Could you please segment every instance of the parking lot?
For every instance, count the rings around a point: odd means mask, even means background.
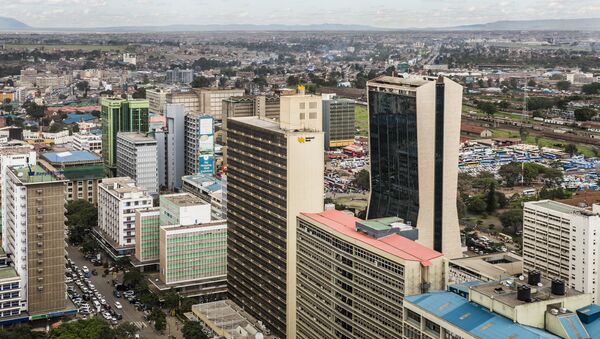
[[[69,246],[67,250],[70,259],[81,271],[83,266],[87,266],[90,271],[96,269],[97,275],[90,274],[89,283],[96,289],[97,293],[91,292],[92,298],[88,301],[82,300],[83,303],[89,304],[90,313],[87,317],[94,315],[105,318],[102,313],[107,311],[108,307],[102,306],[102,310],[100,313],[96,312],[93,299],[99,299],[98,296],[104,299],[106,304],[110,306],[110,309],[121,315],[123,319],[115,321],[106,319],[114,324],[119,324],[123,322],[131,322],[140,329],[139,335],[143,338],[154,338],[167,337],[166,335],[162,336],[155,332],[150,323],[144,319],[144,312],[137,310],[135,306],[126,300],[123,296],[116,298],[113,294],[115,290],[112,283],[113,278],[112,273],[102,278],[105,268],[102,266],[94,266],[92,262],[84,257],[82,253],[77,248]],[[75,273],[75,277],[73,282],[67,284],[68,287],[72,286],[76,293],[82,295],[84,288],[77,286],[76,281],[79,280],[81,285],[88,289],[91,288],[86,283],[85,278],[81,278]],[[116,309],[115,302],[119,302],[123,308]],[[118,278],[122,278],[122,273],[119,273]]]

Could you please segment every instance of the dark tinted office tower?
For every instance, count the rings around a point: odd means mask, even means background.
[[[369,219],[382,217],[397,216],[414,225],[419,229],[419,242],[452,258],[461,257],[461,247],[456,204],[458,165],[458,155],[462,101],[462,86],[446,78],[415,76],[382,76],[368,82],[369,120],[371,167],[371,184],[372,188],[368,212]]]
[[[320,212],[323,208],[324,183],[323,134],[320,130],[321,124],[321,97],[306,95],[282,97],[281,117],[280,122],[253,117],[229,118],[227,125],[228,163],[227,186],[228,222],[228,291],[230,298],[251,315],[264,323],[272,335],[282,338],[294,338],[296,321],[296,218],[299,213],[307,211]]]
[[[355,112],[356,102],[353,100],[335,97],[335,95],[327,94],[323,94],[323,130],[325,134],[325,147],[327,150],[333,147],[344,147],[350,145],[354,142],[354,137],[356,133],[355,120]]]

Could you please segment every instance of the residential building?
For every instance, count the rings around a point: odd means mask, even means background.
[[[102,150],[102,137],[101,135],[74,133],[72,140],[73,145],[73,149],[77,151],[87,151],[94,152],[100,154]]]
[[[356,103],[354,100],[339,98],[331,94],[323,94],[323,130],[325,134],[325,148],[329,149],[333,147],[344,147],[353,144],[356,131]]]
[[[153,114],[162,115],[164,114],[165,105],[167,102],[167,94],[171,93],[171,89],[163,88],[155,88],[151,89],[146,89],[146,97],[149,103],[149,112]]]
[[[288,337],[309,338],[395,338],[403,331],[403,301],[406,296],[419,294],[434,290],[444,290],[446,286],[447,259],[442,254],[417,243],[401,234],[405,232],[413,233],[414,229],[401,224],[399,218],[388,218],[365,221],[340,211],[328,210],[320,213],[302,213],[298,218],[297,237],[298,241],[297,250],[297,332],[294,336],[288,332]]]
[[[223,101],[231,97],[241,96],[245,94],[244,89],[228,89],[206,88],[201,88],[199,89],[194,89],[198,96],[200,105],[199,110],[200,113],[211,115],[215,120],[222,120],[223,105]]]
[[[166,186],[169,190],[181,189],[182,185],[181,177],[185,175],[185,109],[183,105],[179,104],[167,104],[165,112],[167,121],[166,136],[166,174],[165,178]]]
[[[193,70],[189,69],[183,69],[183,70],[176,67],[176,68],[171,70],[167,70],[165,75],[167,84],[168,83],[176,83],[191,84],[193,81]]]
[[[600,260],[600,247],[596,240],[600,230],[600,205],[594,204],[591,211],[554,201],[542,200],[543,201],[529,202],[525,203],[523,211],[523,248],[524,270],[529,271],[539,271],[544,278],[551,279],[562,279],[572,288],[578,291],[592,294],[594,302],[600,301],[600,273],[596,268]]]
[[[185,115],[185,150],[184,154],[185,160],[185,175],[205,174],[210,175],[215,174],[215,159],[214,155],[215,151],[214,140],[214,118],[208,115],[190,114]]]
[[[461,245],[456,204],[458,169],[458,156],[462,102],[462,86],[445,77],[403,76],[381,76],[368,82],[369,126],[371,169],[371,188],[369,205],[367,214],[369,219],[391,216],[397,216],[419,229],[419,242],[452,258],[462,257]]]
[[[160,224],[165,226],[168,225],[191,225],[207,223],[211,221],[211,205],[198,197],[189,193],[179,193],[181,194],[160,195]]]
[[[153,208],[139,209],[135,210],[135,259],[142,264],[145,264],[149,262],[157,262],[159,258],[159,239],[160,217],[160,208]],[[147,265],[134,265],[136,267],[140,266],[142,267]]]
[[[454,338],[477,339],[518,338],[596,338],[600,327],[600,306],[591,303],[591,295],[580,293],[566,287],[563,281],[550,281],[541,279],[537,276],[530,275],[523,279],[508,279],[486,283],[482,282],[474,282],[450,286],[449,291],[439,292],[432,292],[406,297],[404,301],[404,329],[402,338],[428,338],[435,339]]]
[[[137,57],[135,54],[129,53],[123,53],[122,55],[123,63],[128,64],[136,65],[137,63]]]
[[[1,300],[0,305],[0,325],[5,325],[28,321],[30,316],[21,312],[26,311],[22,298],[26,297],[23,292],[21,283],[21,279],[14,267],[3,264],[0,268],[0,284],[2,291],[0,295]],[[6,254],[2,251],[1,255],[6,260]]]
[[[135,180],[137,186],[146,189],[150,195],[155,195],[159,194],[158,179],[157,140],[139,133],[119,133],[117,137],[117,176],[125,177],[129,177]]]
[[[20,142],[16,142],[0,147],[0,208],[2,205],[2,187],[9,167],[16,166],[35,166],[37,155],[33,147],[29,145]],[[2,214],[0,214],[0,219],[2,218]]]
[[[120,132],[136,132],[145,133],[149,131],[149,118],[148,113],[149,105],[148,100],[142,99],[136,99],[126,100],[118,98],[100,98],[101,109],[102,129],[102,153],[105,165],[112,176],[116,173],[117,134]]]
[[[193,91],[176,91],[174,90],[166,95],[166,103],[171,104],[184,104],[186,114],[196,114],[200,113],[200,101],[198,95]]]
[[[281,337],[295,333],[296,268],[296,216],[301,212],[317,213],[323,209],[324,182],[323,139],[320,97],[301,94],[286,100],[282,97],[280,122],[253,117],[229,118],[227,138],[228,150],[227,201],[227,215],[229,224],[228,245],[228,292],[231,299],[242,307],[252,316],[262,321],[272,334]]]
[[[87,151],[74,151],[72,152],[46,152],[41,154],[41,158],[39,162],[42,167],[59,178],[67,181],[65,188],[65,202],[85,200],[95,205],[97,204],[97,187],[104,177],[104,168],[102,158],[95,153]]]
[[[65,256],[64,181],[58,179],[38,166],[33,166],[15,166],[7,168],[2,187],[2,207],[3,211],[2,228],[2,243],[4,251],[9,257],[20,280],[21,296],[10,295],[21,298],[21,310],[29,313],[31,317],[46,316],[55,312],[64,312],[66,305],[64,274]]]
[[[98,226],[96,233],[99,242],[110,255],[116,258],[122,256],[133,254],[135,247],[135,210],[140,209],[149,208],[153,206],[153,201],[147,190],[136,186],[134,180],[128,177],[106,178],[98,186],[99,193],[98,198]]]

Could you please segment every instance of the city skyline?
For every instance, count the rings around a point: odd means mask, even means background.
[[[124,3],[113,0],[105,0],[91,3],[78,0],[18,0],[4,6],[9,16],[34,27],[51,27],[75,28],[164,25],[185,24],[211,25],[216,24],[282,24],[297,25],[336,24],[365,25],[383,28],[430,28],[477,24],[506,20],[573,19],[600,17],[600,6],[593,0],[574,1],[574,0],[542,2],[538,0],[527,0],[523,1],[509,0],[499,2],[466,0],[462,1],[453,0],[447,1],[430,0],[417,2],[381,0],[375,4],[362,2],[357,0],[319,2],[312,0],[295,3],[295,7],[284,6],[272,0],[253,2],[242,0],[230,0],[212,3],[204,1],[176,0],[168,3],[162,0],[138,0]],[[339,11],[343,9],[344,17],[339,17]],[[65,22],[64,17],[71,18]]]

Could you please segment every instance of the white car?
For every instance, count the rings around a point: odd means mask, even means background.
[[[103,312],[102,315],[106,320],[109,320],[113,317],[109,314],[111,313],[105,312]]]
[[[122,306],[120,302],[116,301],[114,304],[117,309],[122,309],[123,306]]]

